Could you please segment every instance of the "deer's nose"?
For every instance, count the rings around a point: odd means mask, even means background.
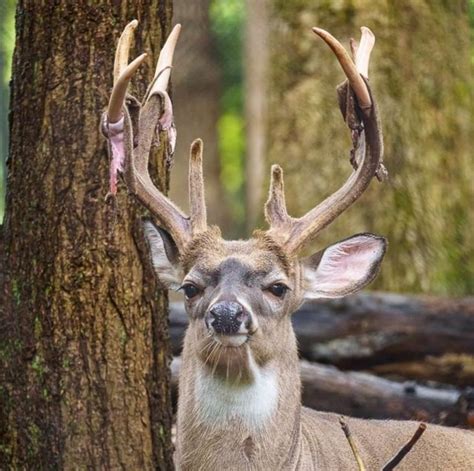
[[[239,333],[240,327],[247,321],[248,317],[242,305],[237,302],[231,301],[222,301],[216,303],[210,308],[206,317],[206,323],[208,327],[212,329],[215,333],[225,335],[233,335]]]

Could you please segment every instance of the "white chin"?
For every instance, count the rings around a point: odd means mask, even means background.
[[[239,347],[245,343],[249,337],[245,334],[227,335],[219,335],[215,334],[214,337],[217,342],[226,347]]]

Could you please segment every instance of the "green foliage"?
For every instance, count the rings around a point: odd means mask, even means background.
[[[222,173],[221,177],[223,185],[230,197],[233,220],[237,222],[237,226],[243,225],[244,213],[244,199],[243,194],[245,139],[243,109],[243,60],[242,56],[243,44],[243,29],[245,18],[244,2],[240,0],[215,0],[211,3],[210,10],[211,26],[216,46],[219,62],[221,67],[223,91],[221,99],[221,114],[218,124],[218,139]]]
[[[15,4],[15,0],[3,0],[0,4],[0,223],[3,219],[4,205],[4,164],[8,149],[8,125],[7,121],[9,96],[8,88],[11,75],[12,59],[15,37],[15,24],[14,20]]]
[[[11,72],[12,59],[15,37],[15,26],[14,22],[15,2],[14,0],[4,0],[0,6],[0,35],[1,73],[2,86],[8,86],[10,80]]]
[[[231,204],[231,209],[235,220],[239,221],[243,221],[244,217],[243,192],[243,185],[244,165],[242,157],[244,153],[244,132],[242,116],[236,113],[228,112],[220,116],[218,124],[219,145],[220,155],[222,156],[221,165],[221,177],[225,185],[226,190],[232,195]]]
[[[242,54],[243,28],[245,17],[244,2],[241,0],[214,0],[211,4],[210,8],[211,28],[216,41],[216,47],[222,69],[222,77],[225,90],[230,87],[238,85],[239,94],[228,97],[229,101],[224,98],[224,106],[233,106],[234,111],[238,111],[242,109],[242,78],[243,74],[242,59]]]

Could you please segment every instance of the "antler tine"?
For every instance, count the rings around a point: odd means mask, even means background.
[[[109,134],[109,127],[106,127],[106,135],[111,142],[109,148],[112,153],[111,173],[123,170],[123,175],[126,186],[157,219],[164,229],[170,233],[179,249],[183,249],[192,237],[192,221],[168,198],[156,187],[150,176],[148,165],[150,149],[153,145],[155,133],[161,130],[168,131],[168,140],[173,139],[173,123],[171,102],[166,91],[169,79],[169,69],[164,78],[160,75],[161,65],[167,69],[171,68],[173,54],[179,34],[180,26],[175,27],[160,53],[155,80],[149,88],[150,91],[157,91],[160,95],[159,99],[149,100],[141,107],[136,99],[133,102],[135,106],[124,108],[128,84],[133,74],[144,60],[147,54],[143,54],[128,64],[129,48],[138,23],[135,19],[126,26],[118,42],[114,65],[114,84],[107,112],[107,123],[116,123],[114,130],[115,134]]]
[[[138,21],[136,19],[129,22],[125,27],[121,35],[117,44],[114,61],[114,68],[113,72],[114,86],[118,80],[120,76],[128,65],[129,56],[129,52],[133,38],[134,32],[138,25]]]
[[[122,109],[130,79],[138,68],[143,62],[147,56],[146,52],[142,54],[129,64],[128,61],[130,47],[134,31],[138,24],[138,20],[132,20],[125,28],[121,35],[117,45],[114,63],[114,86],[110,98],[107,111],[108,123],[116,123],[122,118]]]
[[[372,31],[368,28],[363,26],[361,29],[361,39],[355,55],[355,65],[359,74],[363,75],[364,77],[368,77],[368,69],[370,60],[370,56],[375,43],[375,37]]]
[[[190,213],[193,233],[196,233],[205,231],[207,227],[207,216],[205,200],[204,184],[202,163],[203,147],[203,143],[201,139],[196,139],[192,144],[190,150],[189,173],[189,189]]]
[[[320,28],[314,27],[313,32],[323,39],[333,51],[341,66],[358,100],[359,106],[363,109],[369,109],[372,104],[370,94],[364,81],[361,77],[354,63],[346,50],[339,41],[326,31]],[[359,45],[359,51],[361,48]]]
[[[192,237],[192,221],[168,198],[160,192],[151,179],[148,167],[150,147],[155,133],[158,122],[165,126],[164,121],[172,121],[172,109],[167,90],[169,78],[169,69],[163,74],[158,71],[150,87],[145,102],[140,111],[138,145],[131,154],[128,169],[125,175],[125,179],[128,187],[139,199],[158,219],[160,223],[171,235],[179,249],[183,249]],[[171,68],[173,55],[180,30],[180,25],[176,25],[167,39],[160,53],[157,69],[160,70],[161,64],[167,69]],[[150,97],[156,93],[161,94],[161,101],[151,101]],[[166,80],[162,80],[163,76],[167,75]]]
[[[270,195],[265,207],[266,218],[270,225],[270,232],[276,237],[284,240],[284,244],[289,253],[295,253],[300,249],[361,196],[378,170],[382,153],[382,147],[381,134],[375,108],[368,88],[360,73],[367,74],[370,54],[374,44],[374,36],[368,28],[362,28],[362,37],[359,47],[353,41],[351,45],[356,61],[356,66],[341,44],[327,32],[318,28],[313,28],[314,32],[320,36],[328,43],[338,59],[348,79],[350,86],[356,95],[360,108],[365,107],[362,117],[365,145],[359,143],[365,151],[357,167],[342,187],[304,215],[298,219],[290,217],[287,213],[285,202],[282,170],[277,166],[272,166],[272,177]]]
[[[170,77],[173,58],[176,45],[181,29],[181,24],[176,24],[167,39],[160,53],[151,87],[148,96],[158,92],[163,92],[167,90]]]
[[[271,178],[269,196],[265,206],[265,217],[272,230],[277,229],[281,229],[289,223],[290,218],[287,212],[284,189],[283,169],[278,165],[272,165],[271,172]]]

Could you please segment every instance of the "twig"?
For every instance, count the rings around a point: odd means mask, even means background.
[[[365,465],[364,464],[360,456],[348,426],[346,422],[345,421],[343,416],[342,415],[339,419],[339,420],[341,427],[350,446],[357,463],[359,470],[360,471],[366,471]]]
[[[426,424],[421,423],[413,436],[398,452],[383,468],[382,471],[392,471],[404,458],[410,451],[425,431],[426,429]]]

